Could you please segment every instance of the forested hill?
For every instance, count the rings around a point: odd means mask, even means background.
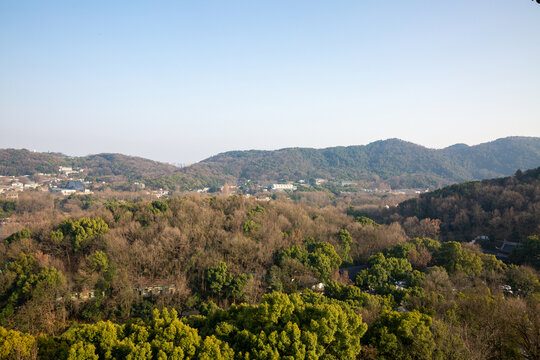
[[[300,179],[321,178],[332,180],[384,181],[394,188],[419,187],[437,187],[459,182],[513,174],[518,169],[528,169],[540,165],[540,138],[526,137],[509,137],[474,146],[461,144],[442,149],[432,149],[397,139],[379,141],[363,146],[335,147],[323,149],[301,148],[289,148],[272,151],[235,151],[223,153],[209,158],[188,168],[180,170],[176,176],[165,180],[162,184],[173,183],[182,184],[192,182],[196,184],[207,185],[217,184],[238,179],[249,179],[257,181],[292,181]]]
[[[110,176],[123,176],[129,179],[134,179],[150,177],[157,177],[175,173],[178,168],[172,165],[162,163],[138,157],[129,156],[118,154],[100,154],[81,157],[69,157],[65,155],[57,153],[46,153],[32,152],[25,149],[0,149],[0,175],[17,176],[38,173],[56,173],[59,166],[71,166],[75,168],[79,168],[86,169],[89,176],[99,177]]]
[[[495,179],[462,183],[449,186],[429,193],[423,194],[418,198],[408,200],[402,203],[397,208],[389,210],[393,214],[387,218],[394,220],[400,220],[407,228],[407,223],[412,224],[411,218],[416,217],[420,219],[441,219],[440,230],[440,237],[445,240],[470,240],[481,235],[488,235],[490,239],[500,241],[507,240],[520,242],[530,236],[540,234],[540,167],[522,172],[518,171],[514,176]]]
[[[526,137],[509,137],[474,146],[459,144],[443,149],[432,149],[397,139],[378,141],[364,146],[335,147],[323,149],[301,148],[289,148],[272,151],[233,151],[220,154],[188,167],[180,169],[170,165],[141,158],[115,154],[101,154],[82,157],[71,157],[55,153],[36,153],[25,150],[0,150],[0,175],[21,175],[39,172],[55,173],[60,165],[88,169],[87,175],[95,177],[121,176],[130,180],[142,178],[150,186],[174,189],[187,189],[204,186],[220,186],[226,182],[233,183],[241,179],[260,182],[293,181],[303,179],[321,178],[331,180],[353,180],[371,183],[384,182],[395,188],[428,187],[438,187],[459,182],[511,175],[518,169],[536,168],[540,163],[540,138]]]
[[[30,175],[36,173],[53,173],[57,171],[59,166],[67,166],[67,157],[62,154],[54,153],[46,153],[32,152],[25,149],[0,149],[0,175],[11,176]]]

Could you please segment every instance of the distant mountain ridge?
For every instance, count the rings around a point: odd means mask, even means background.
[[[188,168],[179,170],[175,178],[181,181],[199,179],[203,185],[220,183],[242,179],[261,181],[292,181],[300,179],[321,178],[332,180],[353,180],[369,182],[385,182],[395,188],[402,187],[437,187],[459,182],[511,175],[518,169],[534,168],[540,165],[540,138],[528,137],[509,137],[473,146],[458,144],[442,149],[431,149],[398,139],[383,140],[360,146],[341,146],[322,149],[302,148],[288,148],[271,151],[252,150],[227,152],[213,156]]]
[[[71,157],[58,153],[44,153],[34,152],[24,149],[0,149],[0,175],[9,176],[14,176],[29,175],[37,173],[57,173],[59,166],[69,166],[88,170],[88,176],[95,177],[101,177],[120,176],[129,179],[140,179],[148,177],[156,177],[173,174],[179,169],[172,165],[159,162],[138,157],[107,153],[78,157]]]
[[[438,187],[460,182],[512,175],[517,169],[537,168],[540,164],[540,137],[508,137],[473,146],[456,144],[443,149],[433,149],[398,139],[381,140],[365,145],[329,147],[324,149],[302,148],[288,148],[270,151],[255,150],[226,152],[211,157],[188,167],[180,169],[171,165],[141,158],[117,154],[101,154],[82,157],[70,157],[54,153],[34,153],[27,150],[0,150],[0,175],[20,175],[38,172],[55,172],[60,165],[87,168],[89,176],[125,176],[128,180],[143,179],[150,186],[184,190],[198,187],[215,186],[249,180],[256,182],[282,182],[320,178],[331,180],[350,180],[368,183],[385,183],[395,188]]]

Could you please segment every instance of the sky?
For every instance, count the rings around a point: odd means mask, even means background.
[[[293,147],[323,147],[366,144],[381,139],[398,138],[436,149],[459,143],[476,144],[508,136],[540,136],[540,3],[529,0],[382,1],[378,0],[166,1],[53,1],[4,0],[0,2],[0,148],[23,148],[64,153],[73,156],[110,152],[140,156],[160,161],[191,163],[225,151]]]

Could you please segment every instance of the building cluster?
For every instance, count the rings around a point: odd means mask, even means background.
[[[341,193],[360,191],[371,193],[376,193],[398,195],[415,195],[430,191],[429,189],[423,188],[392,189],[388,186],[382,185],[381,188],[369,188],[361,187],[361,181],[355,181],[345,180],[337,181],[321,178],[310,179],[312,180],[300,179],[292,181],[264,182],[266,181],[257,182],[250,180],[241,180],[235,185],[227,183],[220,188],[222,194],[226,195],[243,194],[255,194],[265,192],[278,192],[295,191],[300,188],[323,187],[339,187],[343,188]],[[190,189],[199,193],[206,193],[217,192],[217,189],[213,190],[209,187]]]
[[[39,188],[42,186],[34,181],[33,181],[27,176],[18,177],[10,176],[0,176],[0,192],[4,197],[14,199],[18,198],[18,194],[23,191],[28,190],[34,190]]]
[[[20,192],[31,190],[36,191],[49,192],[65,196],[77,193],[88,194],[92,192],[87,188],[91,182],[76,178],[83,173],[83,169],[79,170],[68,167],[59,166],[58,174],[52,174],[38,173],[34,175],[12,176],[0,176],[0,194],[4,197],[10,199],[17,199]]]

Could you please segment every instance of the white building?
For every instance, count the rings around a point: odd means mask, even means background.
[[[292,184],[272,184],[271,189],[273,191],[282,191],[289,190],[293,191],[297,189],[297,187]]]
[[[24,190],[24,184],[18,181],[16,181],[11,183],[11,187],[17,190],[19,190],[20,188],[21,192],[23,188]]]
[[[39,186],[38,184],[34,182],[31,182],[27,184],[24,184],[24,189],[35,189]]]
[[[59,167],[59,171],[61,174],[68,175],[77,173],[81,173],[85,170],[82,169],[78,170],[73,170],[72,167],[65,167],[61,166]]]
[[[71,189],[59,188],[51,188],[50,191],[51,193],[60,194],[66,196],[76,193],[76,190]]]

